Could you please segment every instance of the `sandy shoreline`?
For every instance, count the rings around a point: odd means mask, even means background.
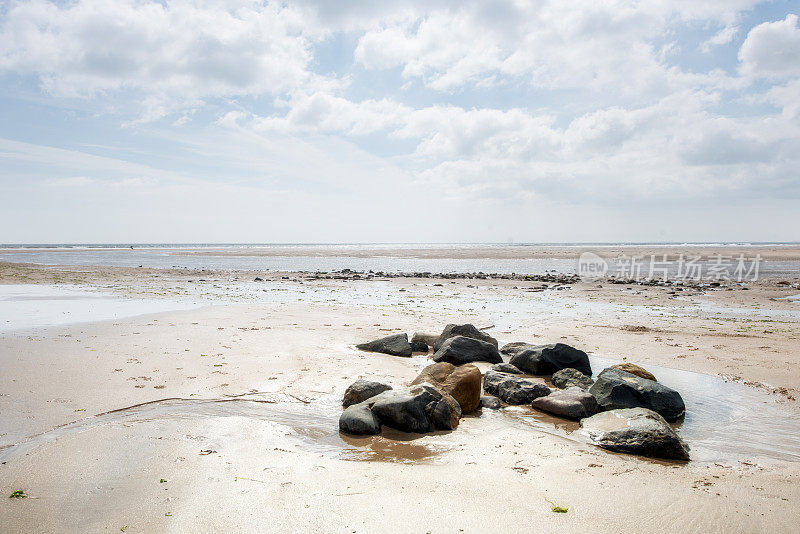
[[[753,285],[747,290],[669,293],[669,288],[578,284],[566,290],[542,289],[542,283],[495,280],[310,280],[297,275],[266,274],[256,283],[251,273],[99,268],[56,268],[0,264],[0,283],[66,284],[96,288],[129,298],[196,299],[202,307],[0,335],[0,448],[45,433],[0,465],[0,489],[7,494],[21,488],[35,499],[0,499],[0,519],[10,530],[172,532],[240,530],[358,532],[382,530],[432,532],[522,531],[538,525],[548,530],[608,532],[654,530],[726,532],[792,532],[799,517],[800,463],[762,458],[674,464],[614,454],[521,424],[516,418],[495,412],[466,418],[455,432],[421,437],[343,439],[335,430],[339,399],[346,386],[358,377],[379,378],[398,385],[410,382],[426,364],[424,356],[408,359],[357,352],[351,344],[396,331],[438,331],[449,321],[493,325],[492,333],[501,340],[564,341],[603,357],[625,357],[637,363],[728,377],[764,394],[767,403],[794,419],[800,414],[796,347],[800,334],[800,303],[781,299],[799,291],[771,284]],[[166,398],[184,399],[101,418],[92,415]],[[264,404],[199,402],[257,392]],[[570,507],[568,514],[552,514],[545,498]],[[53,430],[79,420],[75,428]],[[498,515],[499,499],[509,503]]]
[[[285,246],[277,245],[265,247],[231,246],[222,247],[206,246],[201,248],[183,247],[135,247],[132,252],[155,251],[175,255],[231,257],[339,257],[362,258],[380,257],[434,259],[576,259],[584,252],[593,252],[603,257],[612,258],[623,256],[660,257],[665,255],[675,257],[680,255],[710,257],[718,255],[736,257],[743,254],[747,257],[753,257],[758,254],[766,261],[800,261],[800,245],[793,244],[779,245],[675,245],[547,245],[485,245],[419,246],[367,245],[351,246],[347,245],[305,246],[301,245]],[[73,253],[81,250],[68,248],[38,249],[10,249],[0,249],[5,254],[27,255],[45,251],[55,253]],[[123,253],[128,249],[120,248],[92,248],[87,250],[94,252],[102,251]]]

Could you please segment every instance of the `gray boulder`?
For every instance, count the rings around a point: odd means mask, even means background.
[[[534,399],[551,394],[550,388],[543,384],[530,381],[520,377],[495,371],[489,370],[484,374],[484,391],[489,394],[498,397],[508,404],[516,405],[527,404],[531,403]]]
[[[595,381],[590,377],[573,368],[566,368],[553,373],[551,380],[557,388],[564,389],[571,387],[577,387],[584,390],[588,390]]]
[[[413,343],[423,343],[431,347],[432,347],[440,335],[436,334],[428,334],[419,332],[415,332],[412,336],[411,341]]]
[[[358,404],[383,392],[392,389],[391,386],[378,382],[359,379],[348,387],[345,392],[342,405],[346,407],[356,404]]]
[[[569,387],[571,388],[560,390],[556,390],[546,396],[537,398],[532,401],[532,407],[551,414],[572,419],[582,419],[590,416],[596,413],[599,409],[596,399],[589,393],[577,387]]]
[[[600,413],[581,421],[581,431],[589,437],[594,444],[609,450],[652,457],[685,460],[689,460],[689,447],[659,414],[645,408],[633,408],[629,409],[618,409]]]
[[[381,422],[371,410],[367,403],[352,405],[346,408],[341,415],[339,421],[339,427],[340,431],[351,434],[362,435],[370,435],[379,434],[381,430]]]
[[[589,391],[596,399],[602,409],[607,410],[642,407],[655,411],[669,421],[675,421],[683,416],[685,412],[685,405],[680,393],[660,383],[614,368],[607,368],[600,373]]]
[[[483,395],[485,396],[481,396],[480,403],[480,407],[493,410],[501,409],[502,405],[499,399],[493,396],[487,395]]]
[[[503,362],[505,363],[499,363],[492,366],[491,369],[492,370],[499,372],[513,374],[522,374],[522,371],[513,365]]]
[[[510,362],[524,372],[536,375],[549,375],[566,368],[573,368],[591,377],[592,371],[587,354],[580,350],[562,343],[553,344],[525,347],[511,357]]]
[[[402,333],[388,336],[369,342],[356,345],[357,348],[364,351],[383,353],[391,355],[407,357],[412,356],[412,348],[406,333]]]
[[[394,390],[385,392],[377,396],[372,404],[372,412],[383,424],[402,431],[420,433],[429,432],[436,429],[449,430],[456,428],[461,416],[461,409],[457,402],[449,395],[426,383],[422,383],[402,390]]]
[[[503,361],[501,356],[496,347],[489,343],[468,337],[461,336],[458,336],[447,339],[435,353],[432,358],[436,362],[444,361],[457,365],[479,361],[486,361],[490,363],[500,363]]]
[[[501,353],[508,356],[513,356],[526,348],[531,348],[535,346],[529,343],[523,342],[512,342],[504,345],[500,350]]]
[[[438,351],[447,340],[456,336],[462,336],[486,342],[493,345],[496,350],[498,346],[497,340],[488,334],[480,330],[471,324],[455,325],[457,324],[448,324],[444,329],[441,335],[434,341],[433,346],[434,351]]]

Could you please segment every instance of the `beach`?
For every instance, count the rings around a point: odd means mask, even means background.
[[[800,333],[799,277],[775,277],[744,283],[661,285],[599,281],[548,282],[534,277],[450,277],[370,274],[355,260],[388,257],[433,260],[561,260],[575,264],[574,248],[468,247],[343,248],[181,250],[179,256],[192,258],[333,257],[352,261],[353,271],[270,270],[110,265],[24,263],[29,251],[5,253],[0,274],[0,488],[7,495],[23,489],[28,499],[0,499],[0,524],[10,531],[109,532],[269,531],[394,532],[574,531],[793,532],[800,517],[800,398],[797,350]],[[403,387],[431,362],[424,353],[408,358],[359,351],[353,345],[395,333],[440,333],[447,323],[472,323],[502,342],[565,343],[587,351],[596,370],[623,361],[639,364],[686,397],[686,419],[676,427],[693,451],[689,463],[608,452],[582,438],[576,424],[545,417],[524,405],[467,414],[454,431],[411,435],[385,428],[380,436],[355,437],[338,432],[344,389],[359,377]],[[610,255],[689,254],[762,255],[767,261],[800,262],[799,247],[748,247],[613,246],[583,250]],[[34,305],[39,301],[51,312],[46,321]],[[552,504],[569,508],[567,513],[553,513]]]

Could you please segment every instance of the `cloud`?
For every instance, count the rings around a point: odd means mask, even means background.
[[[701,44],[700,48],[704,53],[708,53],[715,47],[724,45],[730,43],[739,32],[739,26],[734,25],[730,26],[727,26],[723,28]]]
[[[798,16],[794,14],[788,14],[784,20],[775,22],[766,22],[758,25],[751,29],[739,51],[740,69],[744,75],[761,78],[778,79],[800,76],[800,28],[798,28]]]
[[[320,35],[306,28],[300,11],[281,4],[241,0],[228,2],[194,0],[158,2],[129,0],[82,0],[61,4],[38,0],[12,3],[3,15],[0,24],[0,70],[38,77],[43,88],[54,96],[89,97],[110,92],[133,90],[144,95],[145,118],[157,118],[180,106],[195,105],[209,97],[287,93],[300,87],[308,88],[337,82],[309,71],[313,56],[312,41]]]

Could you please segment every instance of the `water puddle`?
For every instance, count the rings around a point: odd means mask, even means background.
[[[432,460],[448,448],[419,442],[425,435],[408,434],[388,429],[380,436],[361,437],[340,434],[338,430],[338,419],[341,412],[341,406],[337,398],[305,403],[286,395],[256,394],[229,398],[206,399],[167,398],[109,411],[57,427],[51,430],[28,438],[16,444],[0,447],[0,462],[5,462],[19,455],[28,453],[45,444],[53,442],[63,436],[89,431],[95,428],[112,425],[124,425],[165,420],[175,420],[201,418],[242,417],[279,424],[290,430],[293,436],[300,440],[305,451],[317,452],[346,460],[416,463]]]
[[[761,388],[748,386],[720,377],[650,365],[645,365],[661,383],[680,392],[686,405],[686,417],[672,426],[691,447],[692,462],[707,462],[763,459],[800,462],[800,418],[778,403],[776,396]],[[561,436],[582,443],[587,443],[586,438],[578,431],[579,423],[545,414],[527,406],[514,406],[503,409],[505,417],[538,430]],[[590,355],[592,366],[596,373],[609,366],[622,361]]]
[[[161,299],[126,298],[121,296],[102,292],[91,287],[35,284],[0,284],[0,333],[75,323],[116,319],[151,313],[190,309],[199,306],[192,302]]]

